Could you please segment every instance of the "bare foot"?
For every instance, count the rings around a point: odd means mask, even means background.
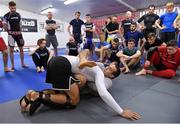
[[[126,69],[124,73],[125,74],[131,73],[130,72],[130,70],[128,69]]]
[[[40,67],[37,67],[36,69],[38,73],[42,71],[41,70]]]
[[[27,112],[27,108],[28,106],[25,101],[24,98],[20,104],[21,110],[21,112]],[[26,97],[29,101],[30,99],[30,95],[33,91],[34,90],[29,90],[26,95]]]
[[[44,72],[45,71],[43,65],[41,68],[41,72]]]
[[[147,74],[147,71],[144,69],[143,69],[137,73],[136,72],[136,76],[145,75]]]
[[[4,70],[4,72],[14,72],[14,70],[12,69],[7,68],[9,67],[5,67]]]
[[[119,71],[124,72],[126,68],[124,67],[123,67],[119,69],[121,70]]]

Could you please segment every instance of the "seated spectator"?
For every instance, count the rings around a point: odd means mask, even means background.
[[[69,41],[66,45],[66,54],[69,55],[73,56],[77,56],[79,52],[79,50],[78,46],[77,46],[75,41],[73,37],[71,37],[70,36]]]
[[[113,62],[118,62],[119,64],[119,58],[115,55],[119,52],[120,48],[119,43],[119,39],[117,38],[115,38],[111,43],[109,50],[110,50],[110,56],[108,60],[112,63]]]
[[[135,40],[133,39],[129,39],[128,44],[128,46],[122,50],[117,53],[117,58],[118,56],[120,60],[124,67],[121,68],[121,71],[124,71],[125,75],[126,74],[130,72],[130,67],[136,67],[141,64],[139,64],[140,62],[141,52],[139,51],[137,47],[135,47]]]
[[[109,48],[107,48],[108,54],[107,58],[108,58],[105,62],[105,64],[109,65],[109,64],[113,62],[117,62],[119,64],[120,63],[119,59],[116,55],[121,49],[121,44],[120,46],[119,40],[120,39],[116,38],[112,40],[110,46],[109,44]]]
[[[54,52],[47,49],[46,46],[46,40],[44,39],[39,39],[37,43],[38,47],[37,45],[36,49],[30,52],[29,55],[31,55],[34,63],[35,63],[38,74],[40,72],[44,72],[47,67],[47,65],[49,61],[53,56]]]
[[[144,47],[147,52],[150,48],[157,46],[166,45],[166,44],[162,42],[164,41],[162,41],[158,38],[157,38],[155,33],[149,33],[147,37],[147,43],[146,41]]]
[[[101,33],[100,38],[100,42],[97,43],[95,48],[95,52],[98,57],[100,58],[99,61],[103,61],[108,54],[107,49],[109,48],[110,44],[106,41],[105,40],[104,34],[103,36]]]
[[[147,54],[147,59],[144,65],[144,68],[139,72],[135,74],[138,75],[143,75],[150,74],[156,76],[165,78],[169,78],[169,79],[175,76],[176,75],[176,71],[180,65],[180,49],[178,48],[177,47],[177,42],[174,40],[170,40],[172,41],[167,42],[167,46],[165,48],[164,46],[154,47],[149,50]],[[151,66],[149,65],[153,65],[156,69],[155,71],[149,70],[147,69]]]
[[[145,42],[146,41],[144,36],[143,33],[142,33],[138,31],[137,30],[137,23],[136,22],[132,22],[130,28],[130,32],[127,32],[125,36],[126,47],[129,40],[130,39],[134,39],[135,41],[135,47],[139,47],[137,46],[140,45],[140,50],[142,50]],[[139,43],[140,39],[142,42]]]

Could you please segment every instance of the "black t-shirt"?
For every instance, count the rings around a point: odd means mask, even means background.
[[[117,30],[119,30],[119,24],[115,22],[115,23],[110,22],[106,27],[109,32]],[[115,34],[117,33],[112,33]]]
[[[75,43],[71,43],[69,41],[66,45],[69,50],[69,55],[76,56],[78,55],[78,47]]]
[[[151,47],[160,46],[164,43],[158,38],[157,37],[154,43],[155,44],[149,44],[146,40],[145,46],[144,46],[146,51],[148,51]]]
[[[131,22],[132,24],[133,20],[131,19],[125,19],[127,20],[123,20],[121,26],[124,30],[124,35],[128,32],[130,31]]]
[[[92,30],[94,27],[93,23],[84,23],[84,25],[87,31],[88,30]],[[86,38],[93,38],[93,32],[86,31]]]
[[[158,18],[159,20],[159,16],[155,14],[147,14],[143,15],[139,20],[138,18],[138,23],[142,22],[143,20],[144,22],[145,27],[146,25],[146,29],[150,29],[154,28],[152,27],[155,23]]]
[[[3,18],[4,20],[8,25],[8,31],[21,31],[21,15],[19,13],[15,12],[7,12],[9,13],[5,14]]]
[[[110,49],[111,53],[111,55],[109,59],[111,62],[115,62],[113,61],[119,62],[119,58],[115,55],[119,52],[119,47],[114,48],[113,49],[112,44],[109,49]]]
[[[40,57],[48,57],[49,56],[49,52],[47,48],[46,47],[42,49],[41,48],[37,49],[36,52]]]
[[[75,35],[79,34],[80,36],[81,32],[81,27],[84,23],[81,19],[77,20],[78,19],[74,19],[70,22],[70,26],[71,24],[73,28],[73,34]]]
[[[54,20],[48,20],[50,19],[46,20],[46,23],[47,25],[56,24],[56,21]],[[52,30],[47,30],[47,33],[50,35],[55,35],[55,29],[50,29]]]

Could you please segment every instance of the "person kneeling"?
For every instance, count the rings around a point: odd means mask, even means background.
[[[141,54],[140,50],[137,50],[139,49],[135,47],[135,41],[134,39],[130,39],[128,40],[128,44],[127,48],[125,48],[121,51],[118,52],[117,55],[120,59],[120,60],[124,67],[120,69],[122,70],[120,71],[126,71],[123,73],[129,73],[130,71],[129,67],[130,68],[131,67],[135,67],[133,68],[137,67],[140,61],[140,58]]]
[[[34,62],[36,66],[37,72],[44,72],[44,69],[47,68],[47,64],[49,60],[53,57],[53,51],[48,50],[46,47],[46,40],[44,39],[40,39],[37,41],[37,45],[38,45],[35,50],[32,51],[28,54],[32,56],[33,62]]]
[[[176,75],[176,71],[177,69],[180,65],[180,49],[178,48],[177,47],[177,42],[174,40],[172,40],[167,43],[167,47],[157,47],[151,48],[147,54],[147,59],[145,63],[144,68],[139,72],[135,74],[138,75],[143,75],[150,74],[156,76],[165,78],[169,78],[169,79],[175,76]],[[149,68],[152,63],[153,65],[157,70],[153,71],[152,70],[148,70],[148,66]]]

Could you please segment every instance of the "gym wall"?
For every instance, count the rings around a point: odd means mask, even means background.
[[[36,45],[38,39],[40,38],[44,38],[46,34],[46,32],[43,28],[44,23],[47,18],[46,16],[35,13],[34,13],[19,9],[17,9],[17,13],[18,12],[21,14],[22,18],[32,19],[37,20],[37,32],[23,32],[23,36],[25,41],[25,47],[31,47]],[[69,37],[67,30],[68,23],[66,22],[62,22],[61,20],[57,20],[55,19],[57,22],[61,27],[56,33],[57,38],[59,43],[59,48],[64,48],[66,44],[68,41],[68,35]],[[9,12],[8,6],[0,4],[1,11],[0,12],[0,17],[4,16],[7,12]],[[1,32],[1,34],[7,44],[8,41],[8,36],[6,32]]]

